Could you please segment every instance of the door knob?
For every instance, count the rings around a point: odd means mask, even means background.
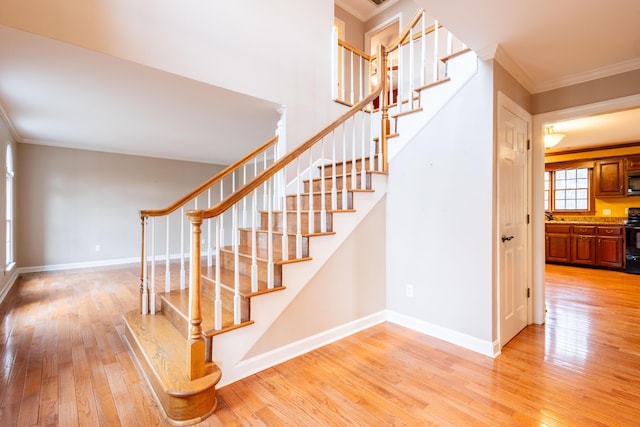
[[[504,235],[501,237],[502,241],[502,242],[509,241],[513,239],[515,237],[513,236],[506,236]]]

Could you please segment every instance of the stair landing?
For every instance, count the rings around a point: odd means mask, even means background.
[[[142,315],[137,311],[132,311],[125,314],[125,337],[139,364],[140,368],[144,373],[164,411],[166,421],[172,425],[183,426],[197,423],[205,419],[215,411],[217,403],[215,387],[221,377],[221,370],[211,362],[207,367],[206,376],[191,381],[187,375],[186,340],[173,326],[167,318],[160,313],[153,315]]]

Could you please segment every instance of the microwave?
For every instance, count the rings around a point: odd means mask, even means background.
[[[629,171],[627,175],[628,176],[627,187],[627,195],[640,195],[640,171]]]

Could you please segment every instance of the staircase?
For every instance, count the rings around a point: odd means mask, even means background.
[[[426,71],[419,80],[423,84],[406,83],[399,71],[405,64],[401,49],[415,49],[414,44],[422,41],[422,51],[429,35],[443,31],[437,22],[427,29],[425,12],[420,11],[407,28],[389,48],[381,47],[378,56],[366,59],[378,63],[378,85],[368,93],[359,93],[359,102],[336,100],[351,107],[330,125],[282,157],[278,157],[277,136],[164,210],[141,211],[142,238],[140,296],[140,308],[125,314],[125,336],[165,413],[165,420],[175,425],[186,425],[199,422],[213,413],[216,407],[216,388],[228,358],[216,356],[215,338],[251,325],[256,321],[251,311],[265,294],[281,294],[280,306],[285,307],[294,297],[283,297],[288,292],[285,271],[293,264],[313,264],[314,245],[325,236],[336,235],[335,224],[340,216],[355,216],[361,198],[376,191],[376,183],[387,174],[388,139],[399,138],[399,120],[422,112],[424,93],[450,81],[449,75],[439,79],[437,63],[430,83],[424,84]],[[463,48],[454,54],[449,51],[442,64],[469,51]],[[399,82],[408,84],[408,89],[394,88],[392,73]],[[156,289],[156,279],[164,276],[164,290]],[[412,58],[406,65],[413,70],[417,67]],[[305,283],[290,283],[300,290]]]

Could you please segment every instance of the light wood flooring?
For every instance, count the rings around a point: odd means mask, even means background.
[[[199,425],[223,426],[387,426],[391,425],[520,426],[639,426],[640,418],[640,276],[616,272],[547,265],[547,325],[528,327],[506,346],[495,360],[387,322],[220,389],[218,413]],[[127,426],[163,425],[157,405],[139,374],[121,338],[123,331],[122,313],[136,306],[138,298],[136,268],[29,274],[19,280],[0,307],[0,425]]]

